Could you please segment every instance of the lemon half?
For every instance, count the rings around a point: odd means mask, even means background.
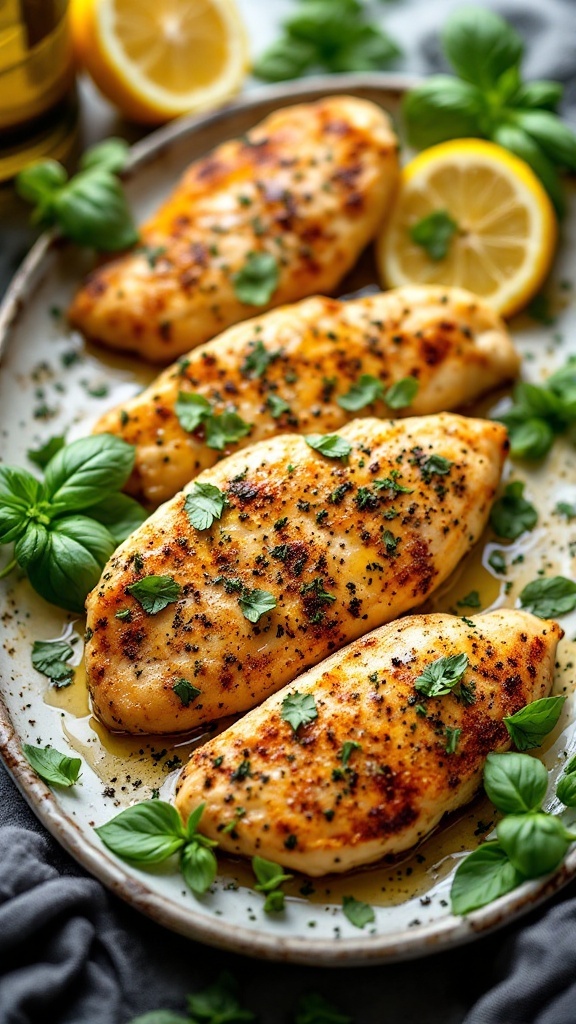
[[[248,67],[248,48],[246,31],[234,0],[72,0],[72,30],[78,57],[99,88],[128,118],[147,123],[159,123],[185,113],[213,109],[239,91]]]
[[[390,287],[416,283],[464,287],[482,297],[502,315],[510,316],[526,305],[541,286],[550,268],[556,247],[557,223],[551,202],[541,183],[526,163],[494,143],[475,139],[464,139],[442,143],[423,152],[404,168],[394,209],[377,242],[377,262],[383,283]],[[428,248],[414,241],[413,234],[430,214],[443,215],[443,223],[452,222],[444,256],[431,256]]]

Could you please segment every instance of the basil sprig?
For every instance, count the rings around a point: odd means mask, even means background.
[[[550,375],[543,386],[524,382],[515,386],[512,404],[501,413],[495,412],[494,418],[505,424],[509,433],[512,457],[540,460],[550,451],[556,437],[562,434],[576,422],[576,357],[572,355],[561,369]]]
[[[18,565],[25,571],[34,589],[49,602],[73,612],[82,612],[87,594],[97,584],[104,566],[118,545],[145,520],[146,512],[135,500],[118,492],[130,475],[135,459],[135,448],[113,435],[103,434],[78,440],[60,449],[46,465],[43,482],[24,469],[0,465],[0,544],[14,544],[13,557],[0,574],[0,578],[6,576]]]
[[[542,804],[547,790],[548,776],[545,766],[537,759],[522,753],[489,754],[484,771],[484,786],[489,799],[504,816],[497,826],[495,841],[489,841],[467,856],[456,869],[451,889],[451,905],[453,914],[464,915],[487,904],[513,890],[524,881],[541,876],[555,870],[560,865],[576,835],[567,830],[561,818],[542,811]]]
[[[68,788],[74,785],[78,780],[82,764],[81,758],[72,758],[51,747],[42,748],[27,744],[23,744],[22,749],[25,756],[31,766],[43,780],[53,785],[57,785]]]
[[[102,842],[116,855],[135,864],[152,865],[161,863],[176,853],[180,853],[180,868],[186,884],[197,896],[205,893],[213,883],[217,870],[217,862],[213,850],[217,843],[197,831],[206,804],[201,804],[190,816],[185,827],[177,810],[169,803],[155,799],[141,802],[121,812],[107,823],[95,829]]]
[[[295,13],[282,23],[283,33],[257,60],[252,70],[257,77],[273,82],[299,77],[312,68],[322,68],[334,72],[381,70],[399,56],[401,51],[391,37],[375,24],[367,20],[365,6],[358,0],[301,0]]]
[[[554,114],[564,90],[559,83],[546,81],[522,82],[521,69],[524,48],[522,39],[506,21],[494,12],[478,7],[468,5],[453,12],[446,21],[441,37],[443,50],[457,77],[446,75],[431,76],[406,96],[403,110],[409,141],[415,147],[424,148],[449,139],[463,137],[488,138],[510,150],[530,165],[547,190],[558,212],[562,212],[564,203],[559,170],[576,171],[576,135]]]
[[[82,246],[87,246],[104,251],[116,251],[125,249],[137,243],[138,235],[118,174],[125,165],[128,149],[127,143],[120,139],[111,138],[85,152],[79,163],[79,172],[70,179],[63,165],[51,159],[33,163],[20,172],[16,179],[16,189],[21,197],[35,206],[32,216],[33,223],[48,227],[56,225],[63,234]]]
[[[268,913],[277,913],[285,910],[285,893],[279,888],[283,883],[292,879],[293,875],[285,874],[282,866],[255,855],[252,859],[252,867],[257,880],[254,889],[265,894],[264,911]]]
[[[556,726],[567,698],[561,695],[537,699],[514,714],[503,719],[504,723],[518,751],[523,751],[539,747],[548,733]]]

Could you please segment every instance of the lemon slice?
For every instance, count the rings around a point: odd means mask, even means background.
[[[246,32],[234,0],[73,0],[71,20],[75,49],[79,59],[100,89],[128,118],[147,123],[159,123],[184,113],[207,110],[218,106],[239,90],[248,66],[248,50]]]
[[[390,287],[414,283],[461,286],[482,297],[501,314],[509,316],[525,306],[540,287],[549,270],[554,254],[557,235],[557,222],[549,197],[538,179],[526,163],[494,143],[473,139],[464,139],[443,143],[424,151],[403,169],[400,188],[392,214],[377,241],[377,262],[383,282]]]

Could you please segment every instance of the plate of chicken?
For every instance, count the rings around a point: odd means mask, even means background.
[[[138,244],[127,252],[97,260],[54,235],[42,236],[13,282],[0,316],[1,541],[15,548],[1,563],[0,741],[3,757],[31,807],[67,850],[117,894],[168,927],[209,944],[266,958],[323,964],[374,962],[412,957],[472,939],[528,909],[564,884],[576,871],[571,821],[574,739],[573,674],[575,625],[570,520],[576,516],[576,454],[561,428],[545,460],[510,459],[512,389],[520,375],[536,389],[549,378],[564,401],[576,381],[569,355],[576,319],[570,283],[576,207],[571,196],[552,282],[555,326],[522,314],[505,323],[485,299],[455,285],[416,283],[383,290],[372,247],[395,202],[401,163],[395,126],[405,85],[400,78],[356,74],[263,90],[214,115],[172,124],[135,147],[124,185],[140,228]],[[554,837],[556,854],[533,861],[529,829]]]

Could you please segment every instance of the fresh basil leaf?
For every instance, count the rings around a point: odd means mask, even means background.
[[[30,520],[25,509],[15,505],[6,505],[0,508],[0,544],[6,544],[15,541],[23,535],[28,529],[30,525]]]
[[[45,525],[33,523],[29,523],[24,533],[18,539],[15,544],[14,551],[14,555],[19,565],[28,572],[29,568],[36,562],[44,558],[47,550],[51,545],[51,536]]]
[[[232,279],[235,296],[244,304],[256,306],[263,306],[269,303],[278,286],[280,275],[279,265],[274,255],[267,252],[253,252],[248,254],[247,258],[241,270],[232,275]]]
[[[552,618],[566,614],[576,609],[576,582],[561,576],[546,578],[540,578],[529,583],[520,593],[520,603],[522,608],[526,608],[539,617],[544,618]]]
[[[484,8],[468,5],[455,11],[447,19],[442,35],[443,49],[452,66],[461,78],[476,86],[484,92],[489,93],[496,87],[502,75],[511,68],[520,64],[523,53],[523,44],[521,38],[507,22],[497,14]]]
[[[83,246],[89,246],[101,251],[112,252],[126,249],[138,242],[138,234],[121,183],[111,172],[97,165],[81,171],[60,188],[52,200],[51,207],[55,218],[63,234]]]
[[[273,594],[265,590],[257,589],[252,590],[244,589],[238,602],[245,618],[252,623],[257,623],[262,615],[271,612],[277,605],[277,601]]]
[[[298,1004],[293,1024],[353,1024],[353,1019],[347,1015],[340,1012],[321,995],[316,993],[310,993],[301,997]]]
[[[358,380],[352,385],[347,393],[337,397],[336,401],[338,405],[348,411],[357,411],[371,404],[384,397],[384,388],[382,382],[374,376],[365,374],[360,376]]]
[[[429,77],[420,85],[406,94],[403,101],[403,117],[406,125],[408,140],[412,146],[422,149],[453,138],[467,138],[480,136],[480,118],[487,106],[482,91],[467,82],[448,76],[438,75]]]
[[[129,536],[148,518],[148,513],[139,502],[127,495],[121,494],[111,494],[101,501],[85,510],[85,515],[104,525],[118,546]]]
[[[233,976],[226,972],[221,974],[216,983],[203,990],[188,997],[188,1007],[190,1019],[189,1024],[248,1024],[255,1020],[255,1014],[241,1007],[237,994],[237,983]]]
[[[225,412],[220,415],[212,416],[206,420],[206,445],[214,450],[223,451],[228,444],[236,442],[251,432],[252,425],[246,422],[238,415],[232,412]]]
[[[490,523],[497,536],[512,540],[517,538],[525,532],[533,529],[539,517],[534,506],[523,497],[524,483],[520,481],[514,481],[506,486],[503,496],[494,503],[490,515]]]
[[[126,587],[127,592],[136,599],[147,614],[154,615],[162,611],[170,604],[178,601],[181,593],[181,585],[170,575],[157,575],[151,574]]]
[[[514,97],[514,107],[517,108],[538,109],[538,108],[555,111],[562,97],[563,87],[560,82],[543,80],[536,80],[521,84]]]
[[[281,710],[281,719],[291,725],[293,732],[297,732],[300,727],[308,725],[318,717],[318,713],[316,703],[313,694],[303,694],[296,690],[284,697],[282,701]]]
[[[456,915],[466,915],[508,893],[519,886],[525,880],[523,875],[513,866],[503,848],[497,842],[489,842],[476,849],[460,862],[454,876],[450,893],[452,913]]]
[[[66,442],[64,436],[53,436],[43,445],[36,449],[27,449],[27,457],[36,465],[43,470],[50,461],[64,446]]]
[[[415,680],[414,685],[416,690],[428,697],[438,697],[450,693],[461,681],[468,667],[468,656],[464,653],[439,658],[427,665],[420,676]]]
[[[31,584],[42,597],[51,603],[71,611],[83,613],[86,596],[99,581],[103,567],[115,549],[116,543],[105,527],[95,521],[82,516],[72,516],[55,522],[49,532],[43,527],[29,528],[24,536],[17,542],[14,552],[19,564],[25,569]]]
[[[523,814],[540,810],[548,786],[548,776],[545,766],[536,758],[520,753],[506,753],[498,754],[492,753],[488,755],[484,771],[484,787],[488,797],[497,809],[506,814]]]
[[[270,411],[271,415],[274,419],[277,419],[287,412],[291,412],[289,403],[275,393],[272,392],[267,395],[266,404]]]
[[[304,436],[305,442],[312,448],[331,458],[347,458],[352,450],[352,445],[346,440],[337,434],[313,434]]]
[[[525,131],[518,126],[510,123],[498,122],[490,133],[493,141],[508,149],[529,164],[541,181],[548,193],[558,215],[562,216],[565,210],[565,201],[561,181],[558,173],[540,145]]]
[[[265,913],[271,913],[275,914],[285,911],[285,895],[283,891],[278,889],[267,892],[263,907]]]
[[[226,495],[217,487],[208,483],[201,483],[196,481],[191,492],[186,495],[184,507],[192,526],[201,531],[211,527],[215,519],[220,519],[227,504]]]
[[[417,245],[423,248],[431,260],[438,261],[445,259],[449,251],[451,243],[458,230],[458,224],[446,210],[436,210],[423,217],[410,228],[409,232],[411,240]]]
[[[554,114],[545,110],[516,111],[515,118],[516,123],[536,141],[550,160],[555,164],[572,171],[576,170],[576,135]]]
[[[276,889],[285,882],[290,880],[294,877],[289,874],[285,874],[281,865],[274,863],[256,855],[252,859],[252,868],[257,879],[257,883],[254,887],[256,891],[267,893],[271,892]]]
[[[0,465],[0,504],[28,512],[31,505],[35,506],[44,500],[44,489],[38,480],[28,471],[13,466]]]
[[[65,168],[55,160],[48,159],[35,162],[24,168],[16,177],[15,182],[16,190],[19,196],[28,202],[38,204],[33,218],[35,223],[40,222],[49,210],[53,197],[66,182],[68,178]]]
[[[103,497],[121,489],[132,472],[135,459],[135,448],[116,436],[108,434],[100,434],[80,439],[64,446],[49,462],[45,471],[45,486],[47,495],[55,512],[72,510],[78,511],[101,502]]]
[[[74,785],[78,780],[82,764],[81,759],[67,756],[52,747],[41,748],[26,744],[22,744],[22,751],[33,769],[42,779],[48,783],[68,788]]]
[[[154,864],[160,863],[182,848],[187,840],[179,814],[172,805],[164,801],[158,799],[143,801],[122,811],[107,823],[94,829],[106,847],[120,857],[135,863]]]
[[[172,688],[174,692],[179,698],[183,707],[188,707],[193,700],[200,695],[201,690],[193,685],[186,678],[181,677],[174,683]]]
[[[570,846],[571,838],[560,818],[540,812],[524,814],[508,814],[497,825],[498,840],[513,866],[527,878],[534,878],[553,871],[562,861]]]
[[[384,395],[384,399],[387,405],[394,410],[405,408],[411,405],[419,390],[419,383],[418,379],[412,376],[408,376],[399,380],[390,386],[386,391]]]
[[[566,697],[560,695],[535,700],[514,714],[503,719],[509,734],[518,750],[523,751],[539,747],[548,733],[555,727],[560,717]]]
[[[503,415],[500,420],[508,426],[512,456],[532,460],[540,460],[549,452],[553,444],[555,435],[553,429],[545,420],[537,418],[530,418],[516,425],[512,423],[508,425],[507,416]]]
[[[345,769],[349,764],[350,758],[355,750],[362,750],[362,745],[355,741],[345,741],[340,752],[339,756],[343,766]]]
[[[375,25],[366,25],[361,27],[355,37],[346,44],[340,46],[330,58],[324,58],[331,72],[362,72],[379,71],[400,56],[402,52],[394,40],[385,32]]]
[[[356,900],[353,896],[343,896],[342,903],[343,912],[346,917],[356,928],[363,929],[366,925],[375,921],[375,914],[373,908],[364,902]]]
[[[184,430],[190,433],[194,432],[208,417],[212,415],[212,407],[209,401],[203,396],[196,394],[180,391],[175,404],[175,412],[180,424]]]
[[[204,895],[214,882],[217,872],[217,861],[213,850],[195,841],[187,843],[182,851],[180,859],[180,868],[186,883],[195,895]]]
[[[80,170],[86,170],[96,167],[114,173],[118,173],[124,169],[128,160],[129,150],[128,144],[124,139],[116,137],[111,137],[86,149],[79,161]]]
[[[285,34],[270,46],[257,58],[251,72],[254,76],[268,82],[278,82],[299,77],[316,62],[317,50],[314,44],[294,38]]]
[[[576,774],[567,771],[559,780],[556,789],[556,795],[558,799],[568,807],[576,807]]]
[[[58,687],[70,685],[74,675],[74,668],[67,663],[74,653],[73,649],[66,641],[56,640],[54,641],[35,641],[33,645],[31,659],[33,667],[39,672],[49,678],[51,683]]]

